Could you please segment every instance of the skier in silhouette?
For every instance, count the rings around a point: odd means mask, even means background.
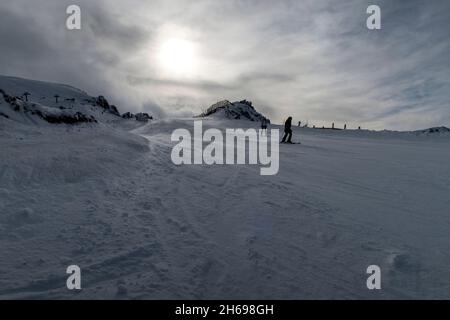
[[[267,132],[268,122],[266,118],[263,118],[261,124],[261,134],[264,134],[264,132],[267,136]]]
[[[291,129],[292,123],[292,117],[290,117],[285,121],[284,135],[282,139],[281,143],[291,143],[292,145],[292,127]]]

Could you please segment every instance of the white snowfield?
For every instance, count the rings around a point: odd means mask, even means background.
[[[171,133],[178,128],[193,129],[193,119],[175,119],[154,121],[139,127],[132,120],[104,121],[97,124],[63,125],[22,122],[0,117],[0,299],[363,299],[450,298],[450,136],[444,132],[429,134],[361,131],[357,130],[337,131],[294,128],[294,141],[301,139],[302,145],[280,145],[280,172],[274,176],[260,176],[258,165],[209,165],[174,166],[171,161]],[[66,268],[70,265],[79,265],[82,273],[82,290],[78,292],[66,289]],[[382,290],[369,291],[366,286],[368,265],[379,265],[382,273]],[[248,121],[212,119],[204,121],[204,127],[233,128],[260,126]]]

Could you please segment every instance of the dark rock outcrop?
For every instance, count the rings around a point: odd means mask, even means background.
[[[1,112],[0,111],[0,116],[4,117],[8,119],[9,119],[9,116]]]
[[[38,110],[39,111],[35,111],[36,114],[46,121],[53,124],[69,124],[90,123],[97,123],[97,120],[92,116],[87,116],[79,112],[74,113],[76,114],[70,115],[63,114],[61,115],[53,115],[45,114]]]
[[[96,100],[96,105],[113,114],[120,117],[121,116],[116,106],[112,105],[110,105],[104,96],[98,96]]]
[[[136,120],[139,121],[144,122],[148,122],[149,120],[153,120],[153,117],[151,116],[147,113],[139,113],[135,115]]]
[[[135,115],[130,112],[127,112],[123,114],[122,117],[124,119],[131,119],[135,118]]]
[[[440,127],[436,127],[425,129],[424,130],[416,131],[417,133],[428,134],[446,133],[450,133],[450,129],[446,127],[442,126]]]

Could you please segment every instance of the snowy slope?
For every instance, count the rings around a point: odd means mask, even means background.
[[[175,166],[170,162],[171,134],[177,128],[192,128],[192,119],[156,121],[134,129],[126,125],[31,126],[0,117],[0,298],[184,299],[189,298],[216,299],[393,298],[450,298],[449,237],[450,144],[448,138],[386,132],[348,131],[335,132],[294,128],[294,139],[301,139],[303,145],[281,145],[280,150],[280,173],[275,176],[259,176],[259,166]],[[66,266],[77,263],[82,269],[82,291],[74,294],[65,288]],[[366,289],[366,267],[375,263],[383,269],[382,291],[373,292]],[[253,122],[207,118],[203,126],[220,128],[260,126]]]
[[[0,116],[18,122],[30,124],[57,123],[62,122],[66,123],[77,122],[108,122],[117,120],[120,115],[116,107],[110,105],[104,97],[92,97],[80,90],[66,85],[24,79],[4,76],[0,76]],[[27,97],[23,94],[29,93]]]
[[[27,91],[31,94],[29,100],[35,102],[45,100],[54,100],[53,97],[56,93],[62,97],[71,98],[75,98],[78,100],[82,100],[90,97],[85,92],[79,89],[66,85],[32,80],[14,77],[0,76],[0,88],[11,95],[18,96],[22,96],[23,93]]]

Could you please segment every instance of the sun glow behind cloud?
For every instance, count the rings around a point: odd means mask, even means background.
[[[200,49],[194,33],[191,29],[174,24],[165,24],[158,28],[157,34],[154,45],[153,57],[152,62],[159,72],[159,76],[164,79],[177,80],[186,80],[198,78],[200,73],[200,57],[199,55]]]
[[[198,64],[195,45],[190,41],[178,38],[169,38],[160,45],[158,56],[158,62],[164,73],[170,77],[178,77],[189,78],[194,77],[198,68]]]

